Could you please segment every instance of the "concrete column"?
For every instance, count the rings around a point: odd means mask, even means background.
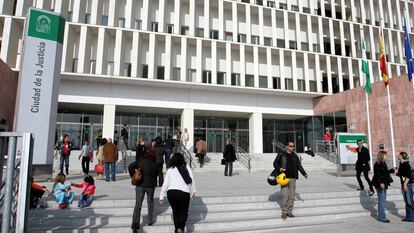
[[[158,32],[162,32],[160,33],[166,32],[166,30],[164,30],[165,26],[165,0],[159,0],[159,4],[158,5],[159,9],[158,19],[157,17],[158,27]]]
[[[245,46],[242,44],[240,44],[240,76],[240,86],[245,86],[245,81],[246,69],[245,64],[246,66],[245,59]]]
[[[272,35],[272,46],[276,47],[277,45],[277,36],[276,19],[276,11],[275,9],[271,9],[271,19]]]
[[[184,36],[181,40],[181,52],[180,56],[181,60],[181,64],[180,77],[181,81],[186,81],[187,73],[187,38],[185,37]]]
[[[118,2],[115,0],[109,0],[109,4],[108,21],[108,25],[109,27],[113,27],[118,26],[118,20],[117,13],[119,2]]]
[[[142,30],[147,31],[148,31],[149,27],[148,26],[149,22],[148,24],[149,19],[148,21],[149,15],[148,16],[149,6],[149,1],[151,0],[143,0],[143,11],[141,11],[142,13],[142,19],[141,17],[142,23]]]
[[[0,1],[0,14],[7,15],[12,15],[13,13],[14,1],[6,1],[2,0],[4,1]],[[0,183],[1,185],[1,181]]]
[[[1,49],[0,58],[11,67],[14,68],[16,65],[17,53],[19,41],[19,40],[15,38],[19,38],[20,36],[21,31],[17,21],[10,17],[6,17],[5,19],[4,17],[3,36],[3,45]],[[7,45],[9,46],[4,46]]]
[[[185,128],[187,130],[189,136],[189,140],[187,144],[187,149],[191,152],[193,151],[194,145],[194,109],[183,109],[183,111],[181,115],[181,129],[183,133]]]
[[[117,76],[121,76],[122,71],[124,62],[123,39],[124,39],[123,30],[118,29],[117,31],[116,29],[115,47],[114,52],[115,50],[114,59],[114,75]]]
[[[195,36],[195,3],[196,0],[189,0],[189,33],[190,36]],[[178,0],[176,0],[178,5],[178,8],[180,8],[180,1]]]
[[[404,17],[404,12],[401,12],[400,1],[398,1],[400,0],[396,1],[397,7],[397,11],[396,9],[397,14],[398,30],[403,31],[403,24],[402,17]],[[399,62],[403,63],[404,61],[402,60]],[[410,23],[406,23],[409,25],[410,25]]]
[[[51,0],[37,0],[36,3],[36,8],[47,10],[50,10],[51,6]]]
[[[214,39],[212,42],[211,40],[211,70],[212,80],[212,84],[217,84],[217,50],[217,43]]]
[[[171,52],[172,54],[171,50],[172,46],[171,48],[172,40],[171,35],[167,34],[165,37],[165,72],[164,79],[166,80],[170,80],[171,78]]]
[[[156,41],[155,34],[151,33],[149,35],[149,47],[148,66],[148,79],[156,79],[155,74],[156,76],[155,69],[155,61],[156,45],[155,47]]]
[[[312,38],[312,24],[311,15],[307,15],[307,33],[306,31],[308,45],[309,47],[309,51],[313,51],[313,44],[317,41],[313,41]],[[302,47],[301,49],[303,49]]]
[[[133,17],[134,1],[132,0],[126,0],[125,15],[125,28],[130,29],[134,28],[135,19]]]
[[[139,48],[140,44],[139,37],[139,33],[138,31],[134,31],[133,34],[132,46],[131,61],[131,77],[139,77],[138,71],[139,65]]]
[[[65,0],[55,0],[54,10],[56,13],[60,13],[64,16],[66,17],[68,11],[69,5],[69,1]]]
[[[389,23],[390,28],[393,28],[393,24],[394,20],[393,22],[394,18],[393,20],[392,7],[391,0],[387,0],[388,15]]]
[[[238,4],[235,2],[233,2],[232,5],[232,21],[233,37],[233,41],[235,42],[237,41],[238,31],[238,15],[237,8]]]
[[[292,51],[291,56],[292,62],[291,60],[292,68],[292,72],[293,86],[293,90],[298,91],[298,84],[296,83],[298,83],[297,79],[298,81],[297,69],[296,52],[294,51]]]
[[[389,52],[389,56],[387,56],[388,60],[389,61],[395,63],[398,61],[395,61],[394,47],[392,34],[392,30],[388,29],[385,29],[385,30],[388,34],[388,42]]]
[[[258,88],[259,86],[259,53],[258,48],[259,47],[255,46],[253,48],[253,54],[254,70],[254,87]]]
[[[112,138],[113,140],[113,135],[115,127],[115,113],[116,105],[112,104],[106,104],[104,105],[103,120],[103,126],[102,137],[105,138]]]
[[[317,54],[315,54],[315,65],[317,86],[317,92],[321,93],[322,91],[322,82],[320,74],[320,64],[319,55]]]
[[[27,13],[27,10],[30,6],[31,8],[31,2],[30,2],[26,0],[17,0],[16,6],[16,10],[15,15],[17,16],[21,16],[25,17]]]
[[[279,68],[280,78],[280,82],[281,88],[279,89],[286,90],[285,82],[284,69],[284,50],[279,50]]]
[[[224,2],[221,0],[219,0],[218,4],[218,8],[219,26],[219,40],[224,40],[224,24],[225,26],[224,17]]]
[[[284,23],[284,36],[285,44],[285,48],[288,48],[289,46],[289,38],[288,31],[289,33],[288,26],[288,15],[287,11],[283,11]],[[320,18],[319,18],[320,20],[322,19]]]
[[[210,17],[209,15],[210,11],[210,0],[204,0],[204,38],[209,38],[210,28]]]
[[[356,54],[357,49],[356,48],[356,44],[354,43],[355,39],[354,28],[352,23],[349,24],[350,30],[351,46],[351,51],[352,57],[357,57],[357,52]]]
[[[85,19],[86,7],[86,1],[82,0],[74,0],[73,3],[72,18],[72,22],[80,23],[84,23]]]
[[[396,63],[404,63],[403,56],[404,53],[403,52],[401,40],[401,33],[399,32],[397,32],[397,37],[398,49],[398,53],[399,61],[396,61]],[[400,70],[399,68],[398,71]]]
[[[301,42],[305,42],[307,40],[305,39],[300,38],[300,22],[299,13],[295,13],[295,40],[297,44],[297,50],[302,50],[302,46]]]
[[[263,7],[259,7],[258,9],[259,25],[259,43],[260,45],[264,45],[264,29],[263,31],[264,25],[263,27],[264,23],[263,12]]]
[[[341,48],[341,54],[342,56],[346,56],[345,43],[344,27],[343,21],[341,21],[339,22],[340,28],[340,32]]]
[[[90,57],[87,57],[88,53],[88,50],[90,50],[90,47],[88,47],[88,27],[84,25],[82,26],[81,26],[79,43],[78,60],[77,73],[86,73],[85,71],[87,70],[86,67]]]
[[[99,27],[97,45],[97,53],[96,70],[96,74],[101,75],[106,75],[106,64],[108,59],[108,55],[107,46],[108,39],[106,35],[107,34],[105,28],[101,27]]]
[[[320,53],[324,53],[323,38],[323,29],[322,18],[320,17],[318,17],[318,24],[319,34],[318,32],[319,38],[319,51]]]
[[[330,54],[334,55],[335,53],[335,45],[334,36],[333,25],[333,21],[331,20],[329,20],[329,30],[330,44],[331,52]]]
[[[333,92],[332,83],[332,79],[331,64],[331,60],[329,56],[325,56],[327,69],[326,69],[328,85],[328,93],[332,94]]]
[[[362,23],[365,24],[366,22],[366,15],[364,1],[360,1],[360,5],[361,17]]]
[[[350,4],[351,10],[352,22],[355,22],[356,20],[356,10],[355,3],[354,1],[356,0],[351,0]],[[352,25],[351,23],[350,25]]]
[[[180,11],[181,7],[180,6],[180,2],[179,0],[175,0],[174,3],[174,34],[180,34]],[[192,21],[191,18],[190,21]],[[191,3],[191,0],[190,1]]]
[[[310,90],[309,80],[308,69],[309,66],[308,61],[308,53],[304,53],[303,56],[304,72],[305,87],[305,91],[309,92]]]
[[[339,85],[339,91],[342,92],[344,91],[343,84],[343,75],[342,66],[342,62],[340,57],[337,57],[337,70],[338,68],[337,72]]]
[[[259,154],[263,153],[263,126],[262,113],[254,112],[256,113],[252,113],[249,119],[249,153],[254,155],[255,154]]]
[[[230,43],[226,43],[226,82],[225,84],[230,86],[231,85],[231,81],[232,65],[232,58],[231,49],[231,45]]]
[[[267,88],[272,88],[272,55],[271,53],[272,49],[268,47],[266,49],[266,53],[267,69]]]
[[[354,87],[354,79],[352,65],[352,59],[348,58],[347,61],[348,59],[348,69],[349,79],[349,83],[350,89],[353,89]]]
[[[203,62],[203,58],[202,49],[203,51],[202,41],[201,39],[197,39],[196,44],[196,82],[198,83],[202,83],[202,71],[203,67],[202,66]]]
[[[247,37],[246,40],[247,43],[251,44],[251,8],[250,4],[247,4],[246,7],[245,15],[246,19],[247,34],[246,37]]]

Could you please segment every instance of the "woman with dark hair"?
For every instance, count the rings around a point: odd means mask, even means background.
[[[404,202],[405,202],[406,216],[402,221],[410,222],[414,222],[414,196],[413,198],[414,192],[414,180],[410,180],[412,179],[412,168],[409,162],[410,158],[408,154],[405,152],[399,152],[401,153],[397,156],[400,161],[400,163],[396,175],[400,177],[400,179],[402,191]]]
[[[146,149],[145,142],[144,138],[140,138],[137,142],[136,149],[135,147],[136,155],[136,162],[138,162],[142,159],[144,158],[145,153]]]
[[[191,170],[186,164],[184,157],[181,153],[175,153],[172,157],[170,161],[170,166],[167,171],[163,185],[160,194],[160,204],[163,204],[164,198],[167,195],[169,202],[173,212],[173,216],[175,228],[175,233],[184,232],[185,227],[188,216],[188,212],[190,200],[190,196],[194,197],[196,193],[196,188],[194,182],[194,178]]]
[[[153,220],[154,198],[154,190],[157,185],[158,165],[156,161],[156,157],[157,155],[156,151],[146,148],[143,158],[138,166],[140,167],[142,176],[141,175],[141,180],[136,187],[136,201],[134,209],[132,223],[131,227],[134,233],[137,232],[140,227],[140,219],[142,204],[145,194],[147,194],[148,212],[148,225],[153,225]]]

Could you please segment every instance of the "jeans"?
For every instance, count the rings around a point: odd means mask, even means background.
[[[364,177],[367,182],[369,186],[370,191],[374,191],[374,190],[371,180],[370,180],[368,175],[368,171],[357,170],[356,173],[356,177],[359,184],[361,190],[365,189],[364,188],[364,186],[362,182],[361,177],[360,177],[362,172],[364,173]]]
[[[378,220],[382,222],[385,222],[387,220],[385,212],[386,193],[386,189],[376,188],[377,193],[378,197]]]
[[[405,219],[412,221],[414,221],[414,196],[413,198],[414,192],[414,183],[409,183],[408,186],[408,190],[406,193],[403,188],[402,192],[405,204],[406,215]]]
[[[60,171],[63,175],[63,169],[65,164],[66,172],[67,173],[68,173],[69,163],[69,156],[64,156],[66,155],[61,154],[60,159]]]
[[[172,209],[173,213],[173,217],[175,229],[175,232],[180,232],[180,229],[183,233],[187,220],[188,216],[188,212],[190,200],[190,193],[188,193],[178,190],[168,190],[167,193],[168,200]]]
[[[154,192],[155,188],[137,186],[136,189],[136,200],[133,215],[132,223],[131,228],[134,229],[139,229],[140,227],[140,223],[142,203],[146,194],[147,194],[148,216],[149,222],[153,222],[153,218],[154,200]]]
[[[108,181],[110,180],[114,181],[116,180],[115,176],[116,170],[116,163],[114,162],[105,162],[105,180]]]
[[[91,205],[93,201],[93,195],[90,195],[80,194],[78,200],[78,207],[80,208],[87,207]]]
[[[200,168],[203,167],[204,163],[204,159],[205,155],[201,154],[199,154],[198,159],[198,160],[200,164]]]
[[[226,160],[225,167],[224,175],[227,176],[227,175],[232,176],[233,168],[233,162],[227,162]]]
[[[296,179],[292,178],[289,178],[289,182],[288,185],[284,186],[281,186],[282,202],[282,214],[292,214],[294,203],[295,195],[296,183]]]
[[[81,161],[82,169],[83,173],[88,174],[89,174],[89,166],[90,160],[89,162],[89,157],[82,156],[82,163]]]
[[[165,160],[166,168],[169,168],[170,157],[172,152],[172,150],[168,148],[166,148],[164,152]]]

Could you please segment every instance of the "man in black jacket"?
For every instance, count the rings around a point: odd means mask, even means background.
[[[371,197],[374,193],[374,189],[371,181],[368,176],[368,172],[370,171],[370,167],[369,163],[370,159],[370,154],[368,148],[366,148],[363,144],[361,140],[357,140],[357,146],[358,144],[357,153],[358,155],[355,167],[356,171],[356,177],[360,187],[358,190],[364,190],[364,186],[360,177],[362,172],[364,173],[365,180],[366,180],[369,186],[370,192],[369,190],[369,194]]]
[[[288,217],[295,217],[292,212],[294,204],[295,193],[296,185],[296,181],[298,178],[298,170],[307,180],[308,176],[301,164],[301,162],[298,156],[294,151],[294,142],[288,141],[285,152],[279,153],[275,160],[273,164],[274,168],[281,173],[284,172],[289,180],[289,184],[285,186],[281,186],[282,202],[282,219],[286,219]]]

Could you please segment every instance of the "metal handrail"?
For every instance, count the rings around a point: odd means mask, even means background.
[[[321,155],[331,162],[336,163],[334,164],[339,164],[340,162],[336,152],[337,151],[336,148],[334,141],[328,141],[328,142],[324,140],[315,140],[315,149],[316,149],[315,153]]]
[[[181,151],[186,161],[189,165],[191,169],[194,169],[196,166],[192,158],[192,154],[180,141],[176,141],[176,147],[180,149],[178,150]]]
[[[8,141],[7,164],[6,170],[5,189],[3,204],[3,212],[1,230],[2,233],[15,232],[25,232],[27,224],[27,219],[29,204],[28,206],[31,184],[30,180],[32,169],[33,138],[31,133],[0,132],[0,154],[2,162],[4,157],[3,148],[7,139]],[[17,145],[22,146],[17,150]],[[21,157],[18,156],[18,150]],[[17,142],[19,138],[19,144]]]
[[[245,166],[247,167],[249,172],[251,171],[251,157],[250,153],[246,152],[246,151],[236,144],[233,144],[233,145],[235,148],[236,155],[237,159],[238,160]]]
[[[284,152],[285,150],[286,152],[286,145],[285,145],[282,143],[274,139],[272,140],[273,150],[273,151],[275,154],[278,148],[279,150]],[[293,153],[297,155],[299,158],[301,162],[303,160],[302,155],[297,153],[294,151]]]

